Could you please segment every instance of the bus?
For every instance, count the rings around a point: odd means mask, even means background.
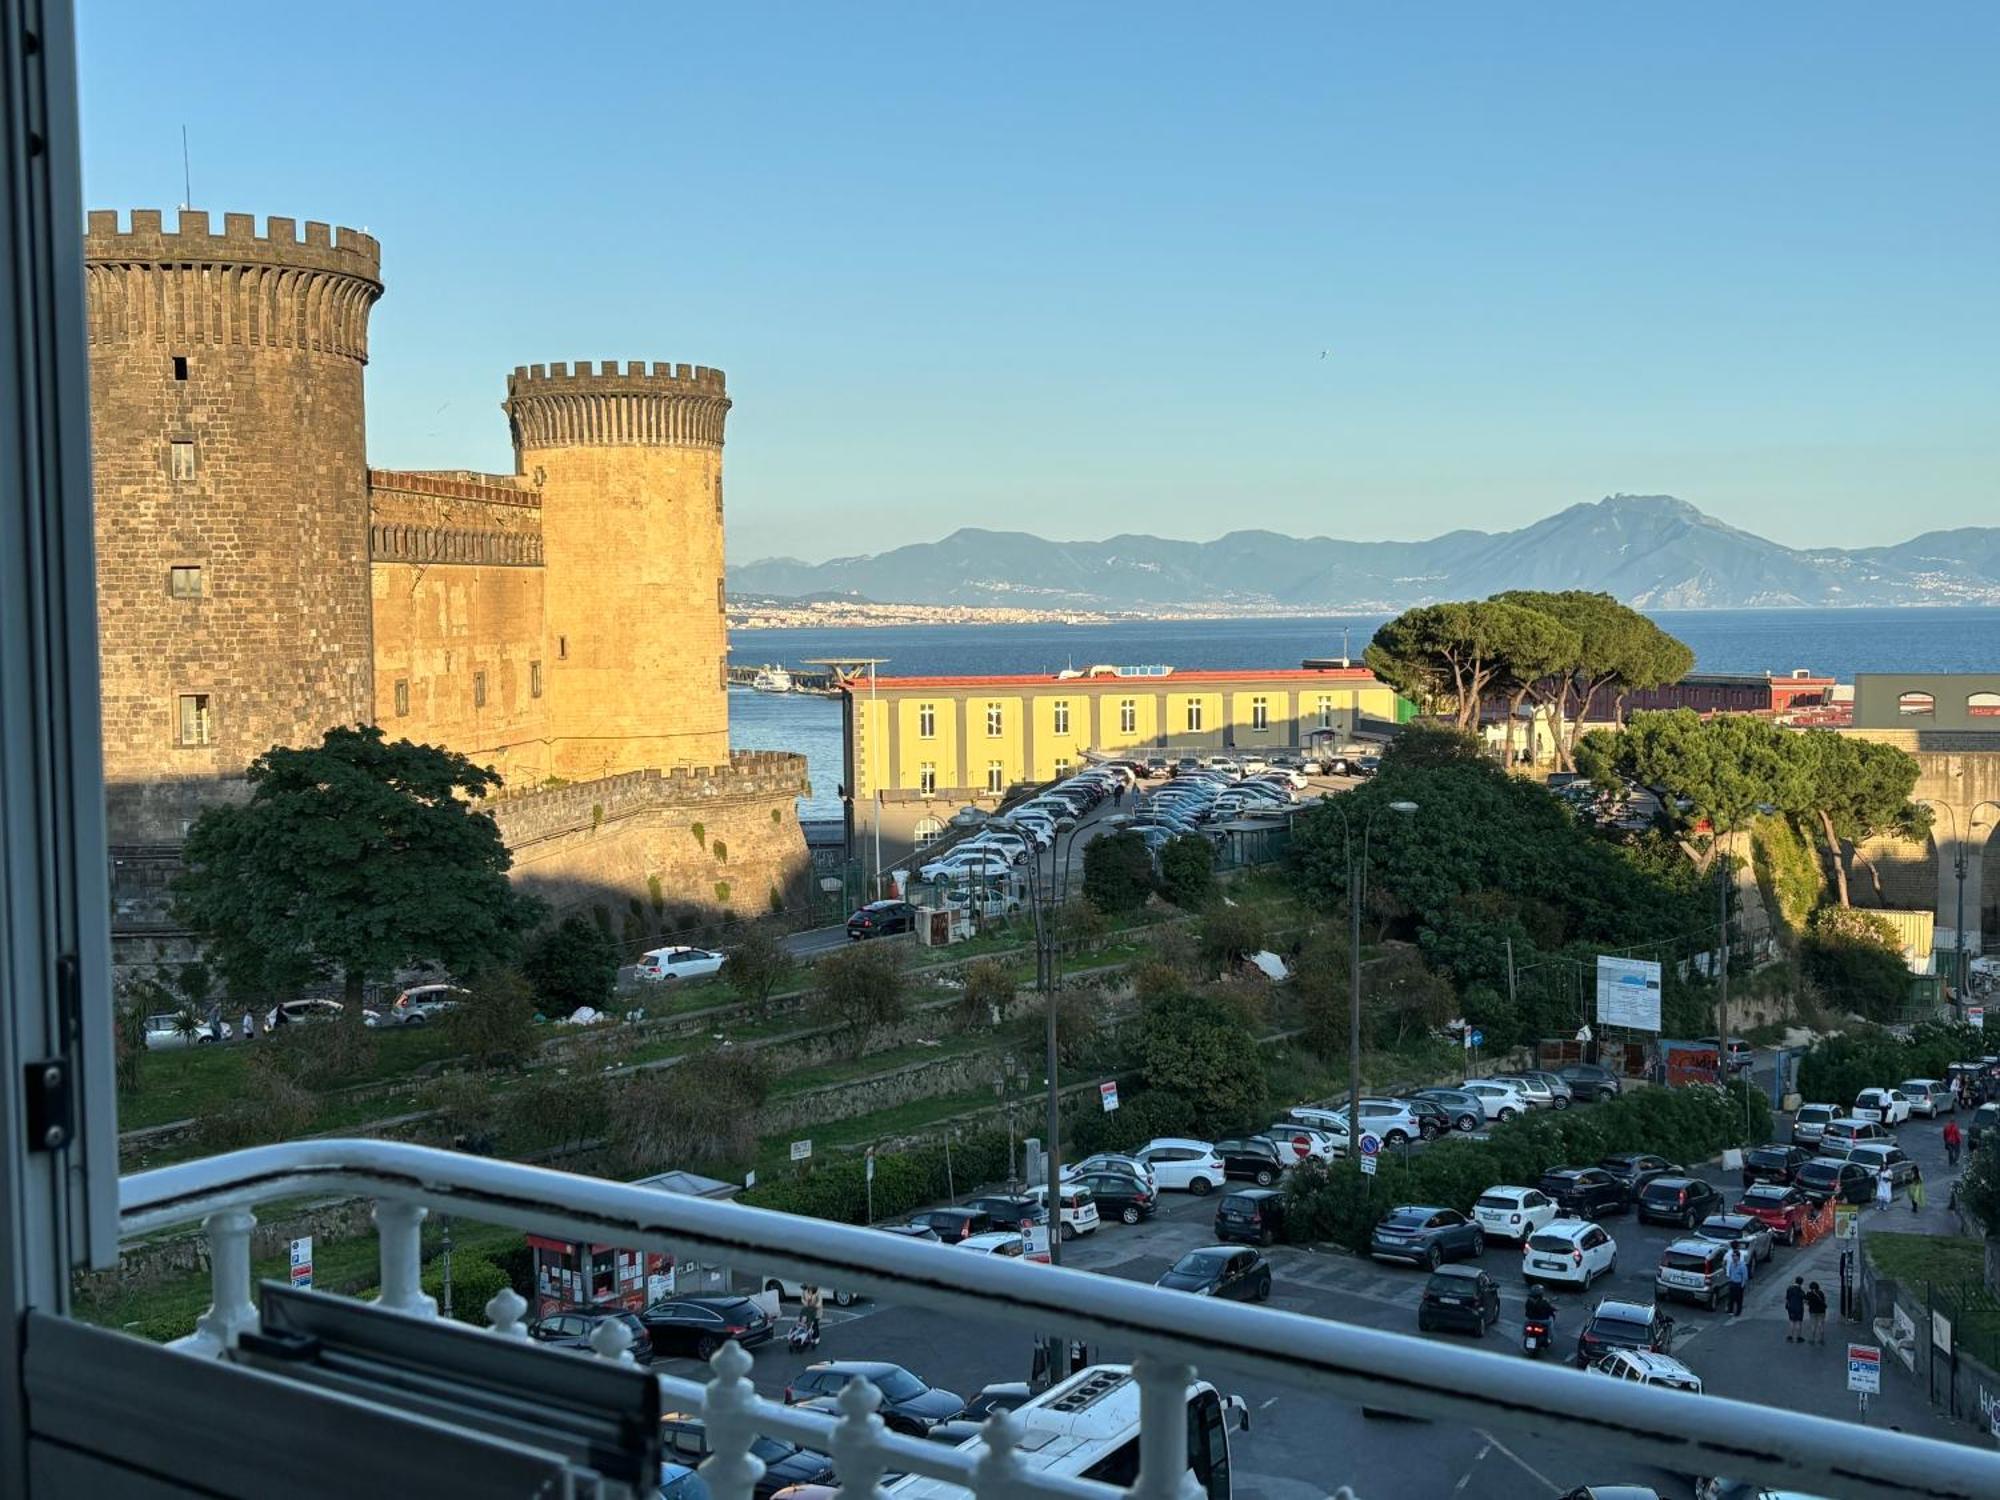
[[[1137,1479],[1140,1461],[1140,1391],[1129,1365],[1102,1364],[1087,1367],[1013,1410],[1023,1429],[1016,1455],[1029,1471],[1085,1479],[1128,1489]],[[1195,1381],[1187,1387],[1187,1449],[1189,1465],[1208,1500],[1231,1500],[1229,1430],[1247,1428],[1247,1407],[1240,1397],[1223,1397],[1207,1382]],[[909,1475],[885,1488],[899,1500],[964,1500],[971,1492],[945,1481]],[[983,1452],[983,1440],[974,1437],[959,1446],[967,1453]]]

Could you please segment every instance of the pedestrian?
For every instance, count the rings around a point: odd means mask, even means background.
[[[1942,1131],[1942,1138],[1945,1148],[1949,1166],[1955,1168],[1958,1162],[1962,1141],[1962,1134],[1955,1119],[1948,1120]]]
[[[1732,1246],[1726,1264],[1731,1314],[1732,1319],[1741,1315],[1745,1292],[1750,1275],[1748,1258],[1744,1254],[1740,1246]]]
[[[1804,1342],[1803,1321],[1807,1300],[1803,1277],[1795,1277],[1794,1282],[1785,1289],[1784,1300],[1788,1323],[1787,1342]]]
[[[253,1011],[245,1010],[242,1021],[242,1034],[245,1040],[253,1040],[256,1036],[255,1017]]]
[[[800,1297],[802,1314],[810,1328],[812,1341],[816,1345],[819,1338],[823,1305],[823,1294],[815,1283],[802,1284]]]
[[[1885,1170],[1879,1173],[1875,1193],[1875,1204],[1878,1210],[1887,1210],[1891,1205],[1893,1194],[1893,1185],[1888,1174]]]
[[[1811,1281],[1805,1295],[1805,1303],[1809,1321],[1809,1343],[1824,1344],[1825,1326],[1828,1307],[1827,1297],[1817,1281]]]
[[[1913,1214],[1922,1212],[1925,1201],[1925,1189],[1921,1169],[1913,1164],[1908,1189],[1911,1210]]]

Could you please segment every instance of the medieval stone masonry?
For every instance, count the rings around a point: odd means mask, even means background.
[[[361,384],[370,312],[383,290],[377,241],[351,229],[229,213],[216,233],[207,214],[184,210],[174,231],[154,212],[92,212],[85,237],[107,791],[119,923],[128,935],[162,934],[161,871],[202,805],[240,793],[246,765],[270,746],[312,744],[329,725],[375,721],[392,737],[443,744],[499,771],[506,787],[495,806],[522,875],[567,903],[622,911],[666,903],[760,909],[790,893],[806,868],[793,800],[805,786],[802,757],[730,754],[724,665],[722,447],[729,400],[721,371],[690,365],[579,362],[517,367],[503,401],[517,472],[370,470]]]

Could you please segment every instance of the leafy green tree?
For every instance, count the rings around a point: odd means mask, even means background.
[[[1959,1202],[1985,1230],[1986,1281],[1989,1288],[1994,1287],[2000,1268],[2000,1131],[1989,1130],[1983,1133],[1979,1148],[1970,1154],[1959,1184]]]
[[[1330,924],[1318,926],[1309,931],[1293,961],[1288,988],[1298,1007],[1306,1045],[1318,1058],[1330,1063],[1346,1058],[1350,1005],[1348,951],[1344,934]]]
[[[1214,997],[1183,991],[1152,1003],[1140,1016],[1138,1054],[1145,1087],[1186,1100],[1191,1115],[1219,1131],[1269,1122],[1256,1120],[1268,1107],[1268,1080],[1255,1039],[1227,1005]]]
[[[1186,910],[1199,910],[1209,905],[1215,897],[1214,848],[1207,838],[1190,834],[1173,838],[1163,846],[1160,856],[1160,877],[1163,894],[1174,904]]]
[[[761,1016],[767,1012],[771,997],[781,985],[789,982],[797,974],[798,966],[792,955],[766,926],[754,923],[745,927],[732,944],[721,971],[721,978]]]
[[[1622,731],[1593,731],[1579,757],[1593,781],[1622,774],[1662,793],[1667,819],[1683,835],[1698,867],[1706,871],[1722,850],[1724,837],[1748,828],[1761,813],[1772,811],[1795,813],[1809,801],[1809,779],[1794,733],[1767,720],[1741,715],[1718,715],[1706,720],[1689,708],[1669,711],[1635,713]]]
[[[1442,603],[1409,609],[1376,630],[1363,658],[1380,679],[1435,711],[1450,711],[1457,729],[1476,728],[1483,701],[1498,679],[1512,680],[1508,663],[1519,660],[1523,668],[1562,637],[1562,627],[1512,604],[1498,600]]]
[[[528,945],[522,968],[537,1000],[547,1014],[567,1016],[583,1005],[600,1010],[607,1008],[615,988],[619,957],[617,947],[596,923],[580,915],[571,915],[537,935]]]
[[[1488,690],[1504,700],[1507,714],[1503,742],[1503,764],[1512,766],[1520,712],[1530,693],[1540,684],[1557,679],[1572,669],[1582,654],[1582,634],[1571,622],[1530,606],[1508,616],[1509,623],[1501,647],[1500,658]],[[1504,595],[1497,598],[1496,603],[1507,601]]]
[[[320,745],[304,749],[274,748],[251,762],[247,802],[209,808],[195,821],[184,848],[187,869],[174,885],[174,911],[207,945],[234,998],[290,993],[309,981],[338,976],[345,987],[344,1023],[359,1033],[364,985],[406,967],[433,961],[463,975],[511,956],[541,907],[512,888],[507,879],[510,858],[491,815],[466,804],[497,786],[498,777],[459,754],[406,741],[386,742],[379,727],[329,729]]]
[[[1124,830],[1091,839],[1084,847],[1083,891],[1086,901],[1108,916],[1136,911],[1144,905],[1153,888],[1152,854],[1136,832]]]
[[[1825,907],[1814,913],[1799,952],[1801,971],[1833,1004],[1876,1021],[1893,1021],[1901,1014],[1909,998],[1912,980],[1890,925],[1878,915],[1858,908]]]
[[[486,1069],[525,1061],[537,1048],[535,994],[526,978],[513,968],[491,967],[480,972],[469,987],[469,993],[444,1015],[444,1026],[453,1046],[461,1050],[477,1068]]]
[[[1199,938],[1202,961],[1207,972],[1227,971],[1244,958],[1269,946],[1269,928],[1263,914],[1255,907],[1220,904],[1202,918]]]
[[[1921,769],[1915,757],[1898,747],[1825,730],[1814,730],[1792,736],[1792,749],[1801,766],[1801,805],[1796,811],[1817,823],[1840,906],[1850,905],[1849,870],[1844,846],[1858,845],[1874,835],[1893,832],[1908,837],[1920,837],[1930,828],[1929,812],[1910,801]]]
[[[813,1010],[818,1017],[839,1032],[844,1050],[851,1057],[861,1056],[871,1029],[900,1021],[907,1012],[907,977],[898,951],[890,943],[859,943],[819,961],[813,968]]]
[[[1693,668],[1693,652],[1644,615],[1605,594],[1582,591],[1510,591],[1495,596],[1496,602],[1510,603],[1552,618],[1575,635],[1576,652],[1566,669],[1526,683],[1527,696],[1549,715],[1561,770],[1575,770],[1574,751],[1590,713],[1609,697],[1621,701],[1628,692],[1678,681]]]
[[[991,958],[978,960],[967,966],[962,975],[962,988],[958,1007],[961,1024],[968,1029],[991,1025],[1011,1008],[1017,994],[1017,987],[1011,971],[1004,962]]]
[[[1484,764],[1489,759],[1477,736],[1467,731],[1435,724],[1413,722],[1402,727],[1384,749],[1381,758],[1383,771],[1417,770],[1460,764]]]

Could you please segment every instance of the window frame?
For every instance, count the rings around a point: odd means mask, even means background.
[[[213,694],[205,692],[176,693],[174,729],[176,747],[184,749],[214,749],[215,739]],[[196,737],[190,738],[188,732],[190,712],[194,715],[199,728]]]

